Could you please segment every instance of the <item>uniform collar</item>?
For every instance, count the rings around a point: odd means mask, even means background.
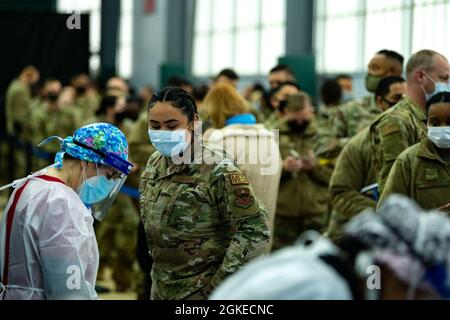
[[[447,164],[441,157],[437,151],[437,149],[432,142],[428,139],[424,139],[420,144],[418,152],[418,157],[424,158],[426,159],[438,161],[445,165],[447,165]]]
[[[158,179],[163,179],[173,175],[181,173],[187,166],[184,164],[178,165],[173,163],[172,159],[161,155],[155,166],[156,170],[156,174],[155,179],[160,180]]]
[[[406,96],[403,99],[404,103],[408,106],[415,118],[420,119],[418,120],[426,122],[427,121],[427,117],[425,113],[420,106],[415,103],[410,97]]]
[[[202,152],[195,153],[196,157],[191,164],[177,164],[173,162],[172,158],[160,155],[158,160],[155,165],[156,173],[155,179],[163,179],[171,176],[175,174],[179,174],[202,163],[203,159],[203,152],[205,150],[204,141],[200,141],[200,145],[202,149]]]

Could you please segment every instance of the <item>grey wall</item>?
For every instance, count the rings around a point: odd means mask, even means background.
[[[134,27],[133,74],[130,80],[133,85],[138,88],[146,84],[158,86],[160,82],[160,66],[164,63],[184,63],[189,71],[191,56],[191,36],[193,19],[194,0],[157,0],[156,13],[147,16],[143,11],[143,0],[134,0],[135,4],[134,9]],[[287,0],[286,54],[295,55],[307,54],[313,52],[314,12],[314,0]],[[364,74],[351,74],[354,78],[354,95],[358,98],[363,97],[368,94],[364,86]],[[246,77],[240,81],[240,89],[256,81],[266,83],[266,74],[256,77]],[[319,85],[329,75],[318,75]],[[195,79],[197,83],[205,83],[210,79]]]
[[[131,84],[137,88],[147,84],[155,86],[159,85],[159,66],[166,61],[167,53],[167,33],[168,1],[164,0],[156,1],[156,12],[150,15],[145,14],[143,1],[139,0],[135,0],[134,13],[134,22],[133,27],[135,31],[133,34],[133,74],[130,80]]]
[[[168,35],[167,44],[167,63],[184,64],[188,70],[191,63],[191,51],[194,22],[194,14],[195,0],[166,0],[170,9],[168,13],[167,26],[167,37]]]
[[[313,36],[314,24],[313,26],[314,8],[315,4],[314,0],[287,0],[286,7],[287,5],[286,22],[286,55],[304,55],[313,53]]]
[[[101,13],[102,17],[101,22],[101,46],[100,55],[101,59],[100,76],[101,82],[105,81],[111,77],[116,75],[117,68],[116,67],[116,49],[118,45],[118,39],[120,27],[120,0],[102,0],[101,7]]]

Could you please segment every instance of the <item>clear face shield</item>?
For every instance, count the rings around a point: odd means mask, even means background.
[[[94,193],[101,195],[97,199],[93,199],[92,203],[86,203],[90,208],[95,219],[102,221],[105,217],[109,209],[120,192],[127,178],[127,175],[120,173],[116,171],[113,177],[109,177],[101,172],[106,170],[104,169],[110,169],[103,166],[99,166],[98,169],[99,175],[93,178],[96,182],[96,187],[97,191]]]
[[[103,153],[96,150],[92,150],[104,157],[103,159],[104,165],[96,165],[97,175],[88,179],[84,176],[84,183],[79,187],[78,193],[81,199],[92,211],[92,215],[99,221],[103,220],[112,204],[121,190],[133,166],[132,164],[116,155],[111,153]],[[82,172],[85,175],[85,171]]]

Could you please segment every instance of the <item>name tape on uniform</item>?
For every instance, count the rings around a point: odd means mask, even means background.
[[[249,185],[249,182],[246,176],[242,174],[233,174],[231,175],[230,176],[230,181],[233,186],[242,185]]]

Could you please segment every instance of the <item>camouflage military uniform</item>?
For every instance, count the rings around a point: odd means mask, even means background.
[[[204,144],[201,148],[204,158],[201,164],[196,164],[199,158],[191,165],[174,165],[172,160],[164,157],[158,151],[152,155],[142,176],[140,191],[141,214],[148,238],[150,252],[154,260],[152,272],[152,300],[203,300],[227,277],[251,260],[264,254],[268,251],[270,235],[266,210],[256,197],[246,177],[223,150],[210,147]]]
[[[370,141],[373,160],[377,174],[377,181],[381,192],[382,192],[391,168],[395,161],[402,151],[426,138],[428,129],[426,124],[427,118],[423,110],[418,106],[409,98],[405,97],[401,102],[378,117],[370,127]]]
[[[277,129],[278,123],[279,125],[280,118],[277,112],[275,111],[274,111],[267,117],[264,123],[264,126],[269,130],[273,129]]]
[[[311,229],[323,232],[328,224],[329,216],[329,197],[328,186],[332,171],[328,166],[318,164],[312,171],[296,173],[283,172],[281,178],[275,222],[275,233],[273,245],[274,250],[293,244],[303,232]],[[304,133],[295,133],[290,130],[285,120],[280,119],[277,126],[280,131],[280,149],[283,160],[291,155],[292,150],[303,156],[313,149],[313,140],[317,132],[317,126],[315,121],[312,121]]]
[[[139,167],[138,171],[130,175],[127,180],[127,184],[135,188],[139,188],[140,178],[150,157],[155,151],[155,149],[151,143],[149,138],[148,131],[147,111],[144,111],[130,129],[130,132],[128,136],[129,150],[129,158]],[[138,248],[137,255],[141,270],[142,271],[137,273],[137,287],[136,289],[139,300],[148,300],[150,296],[151,281],[150,274],[152,262],[148,252],[148,247],[145,232],[140,229],[144,227],[139,225],[140,231],[138,237],[137,244]],[[132,199],[136,209],[139,211],[139,199]]]
[[[317,115],[316,119],[319,130],[323,130],[326,132],[331,132],[333,125],[333,120],[335,119],[337,110],[339,106],[334,106],[330,107],[326,106],[322,106],[317,113]]]
[[[135,164],[137,164],[139,168],[139,172],[129,177],[127,181],[130,185],[134,187],[139,188],[140,178],[144,170],[149,158],[155,151],[155,149],[151,143],[148,133],[148,129],[147,112],[143,112],[139,117],[137,121],[130,127],[129,132],[127,136],[129,147],[129,156]]]
[[[31,96],[29,87],[18,80],[14,80],[9,87],[6,96],[6,113],[7,133],[11,135],[16,135],[21,134],[20,138],[24,140],[25,128],[27,127],[28,121],[30,118]]]
[[[49,137],[54,136],[59,136],[64,138],[73,135],[76,129],[78,129],[77,125],[76,117],[73,111],[67,108],[62,108],[55,110],[51,110],[48,104],[43,101],[36,101],[33,105],[33,109],[31,115],[32,120],[29,124],[29,128],[31,136],[31,143],[35,146]],[[34,158],[33,165],[33,172],[53,163],[54,157],[53,155],[48,159]],[[56,153],[59,151],[60,147],[58,143],[52,143],[45,146],[43,150],[50,153]]]
[[[366,187],[376,183],[376,174],[372,163],[370,146],[368,142],[369,136],[369,129],[368,127],[350,140],[343,150],[338,160],[330,182],[330,190],[332,202],[333,212],[328,231],[329,236],[333,239],[338,239],[341,235],[341,227],[353,217],[367,208],[376,208],[376,200],[362,194],[361,190]]]
[[[255,111],[256,119],[257,117],[257,122],[260,123],[264,124],[274,112],[272,108],[264,106],[261,103],[260,109],[255,109],[257,108],[253,107]]]
[[[7,134],[13,137],[22,143],[29,143],[30,135],[27,128],[30,119],[31,97],[30,88],[19,80],[14,80],[7,89],[5,105],[6,107],[5,113],[6,119],[6,130]],[[14,179],[18,179],[31,172],[27,172],[27,157],[26,152],[22,149],[16,149],[14,153],[14,166],[15,168],[13,173]],[[6,144],[4,144],[2,150],[5,156],[10,152]],[[1,173],[3,179],[5,180],[10,178],[6,176],[9,171],[9,167],[8,170]]]
[[[43,101],[41,97],[36,97],[31,99],[30,108],[30,112],[33,113],[37,112],[38,110],[41,111],[41,110],[46,108],[46,104],[45,101]],[[31,123],[28,123],[28,127],[30,124]]]
[[[436,148],[430,140],[426,139],[421,142],[407,149],[399,156],[394,165],[387,180],[382,196],[380,200],[380,204],[391,194],[395,193],[404,195],[413,199],[424,209],[436,209],[441,207],[450,203],[450,194],[449,190],[450,184],[450,173],[449,169],[450,163],[450,158],[445,158],[439,155]]]
[[[138,213],[129,196],[123,194],[119,194],[116,199],[114,205],[112,205],[106,217],[102,222],[97,224],[95,229],[99,247],[101,269],[100,272],[104,271],[103,269],[108,265],[112,270],[112,277],[116,285],[116,290],[122,292],[134,289],[136,273],[134,264],[136,260],[137,230],[139,219]]]
[[[329,125],[330,129],[326,128],[320,131],[320,137],[317,141],[317,152],[321,157],[329,159],[336,159],[339,155],[343,148],[351,138],[364,129],[367,128],[375,118],[383,112],[377,105],[374,96],[365,98],[361,101],[352,101],[336,108],[331,114]]]
[[[100,100],[98,96],[94,95],[87,95],[76,98],[76,99],[73,106],[72,106],[76,111],[80,119],[81,122],[83,120],[81,119],[86,119],[93,116],[97,110],[99,106]]]

